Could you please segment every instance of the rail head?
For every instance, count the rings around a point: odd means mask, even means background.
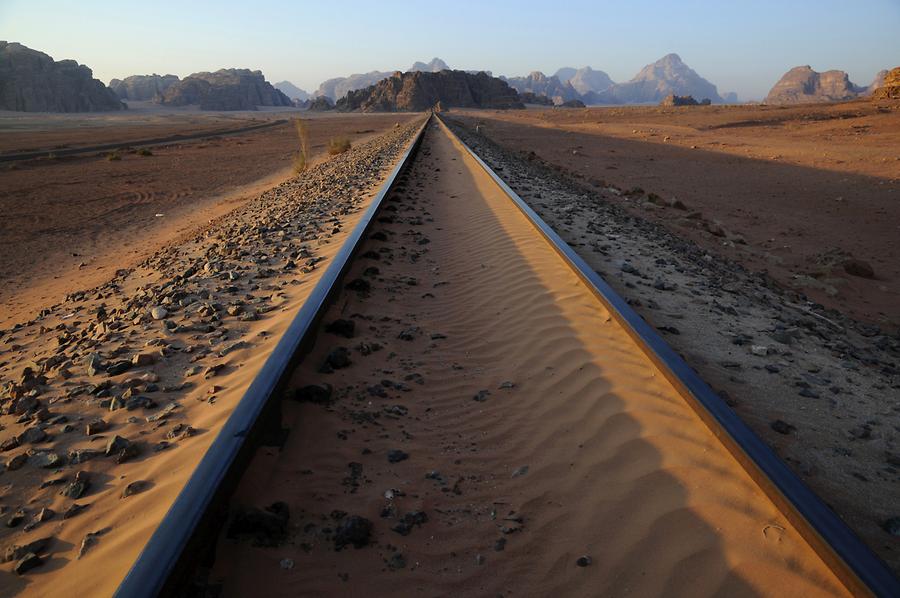
[[[174,576],[188,546],[217,497],[223,493],[223,485],[232,473],[240,453],[248,449],[249,440],[260,422],[262,414],[270,404],[289,375],[302,347],[308,343],[330,299],[334,297],[341,279],[384,199],[408,164],[421,142],[425,130],[430,120],[430,115],[418,130],[356,226],[342,246],[240,400],[118,587],[114,596],[125,598],[152,597],[173,589]]]
[[[900,596],[900,582],[886,565],[739,417],[648,323],[579,255],[483,160],[449,127],[439,114],[435,119],[466,151],[504,192],[552,247],[605,305],[712,431],[741,465],[854,595],[867,594],[888,597]]]

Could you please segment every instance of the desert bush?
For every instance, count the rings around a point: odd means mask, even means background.
[[[138,155],[143,156],[153,156],[153,155],[152,151],[146,148],[142,148],[137,151]]]
[[[347,137],[339,137],[330,139],[328,145],[328,153],[331,155],[335,155],[343,153],[347,151],[351,148],[351,143]]]
[[[293,120],[294,126],[298,137],[299,145],[299,149],[293,160],[293,169],[296,175],[304,171],[309,167],[311,157],[308,131],[305,124],[301,119],[298,118]]]
[[[119,161],[121,160],[121,156],[118,151],[112,151],[107,154],[107,160],[110,161]]]

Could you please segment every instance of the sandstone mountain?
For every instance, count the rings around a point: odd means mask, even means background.
[[[608,74],[603,71],[594,70],[589,66],[578,69],[567,67],[558,70],[555,76],[563,83],[568,83],[582,96],[591,92],[603,92],[614,84]]]
[[[491,77],[485,73],[471,74],[464,71],[443,70],[439,72],[398,72],[368,88],[349,92],[347,96],[337,101],[337,109],[344,111],[383,112],[428,110],[439,103],[442,109],[457,107],[503,109],[524,107],[516,91],[500,79]]]
[[[429,72],[439,72],[443,70],[450,70],[450,68],[442,59],[435,57],[429,63],[425,63],[417,61],[409,68],[407,72],[416,72],[420,71]]]
[[[289,81],[285,80],[274,84],[275,88],[285,94],[288,98],[302,102],[310,98],[310,94],[303,89],[299,88]]]
[[[301,107],[312,111],[326,111],[333,110],[335,106],[334,102],[326,96],[317,96],[319,97],[309,99],[304,102]]]
[[[247,69],[222,69],[213,73],[207,72],[195,73],[168,88],[157,101],[162,104],[176,106],[192,105],[199,104],[201,110],[256,110],[258,106],[293,106],[289,98],[266,81],[261,71],[251,71]]]
[[[121,100],[143,101],[153,100],[158,96],[162,95],[170,86],[179,81],[179,77],[170,74],[164,75],[153,74],[151,75],[136,75],[127,77],[123,80],[115,79],[111,80],[109,87],[114,91]]]
[[[900,99],[900,66],[886,73],[881,82],[881,85],[876,88],[873,93],[873,98],[877,100],[882,99]]]
[[[838,70],[831,70],[820,73],[813,70],[809,65],[792,68],[775,84],[765,99],[766,104],[793,104],[844,101],[854,99],[865,90],[851,83],[846,72]]]
[[[549,77],[539,71],[534,71],[525,77],[521,77],[501,78],[520,93],[531,93],[535,95],[542,95],[552,99],[556,104],[560,104],[569,100],[576,99],[580,99],[580,95],[569,83],[563,83],[554,75]]]
[[[348,92],[372,86],[384,79],[391,77],[394,71],[371,71],[371,72],[329,79],[320,84],[319,88],[311,95],[315,97],[325,96],[334,101],[346,96]],[[429,63],[415,62],[410,68],[408,72],[424,71],[429,72],[437,72],[451,69],[442,59],[434,57]]]
[[[674,107],[679,106],[689,106],[708,105],[712,102],[707,98],[699,102],[691,96],[679,96],[672,94],[670,94],[660,102],[660,106]]]
[[[111,89],[93,77],[91,69],[72,60],[55,61],[48,55],[14,42],[0,41],[0,110],[8,110],[32,112],[85,112],[123,110],[125,106]]]
[[[659,103],[662,99],[671,94],[683,96],[689,95],[701,99],[709,99],[716,104],[722,102],[715,85],[703,78],[685,64],[677,54],[668,54],[656,62],[646,66],[630,81],[613,85],[597,95],[595,103],[626,104],[643,103]]]
[[[522,92],[519,94],[522,102],[526,104],[529,104],[545,106],[553,106],[554,104],[551,99],[543,95],[537,95],[531,92]]]

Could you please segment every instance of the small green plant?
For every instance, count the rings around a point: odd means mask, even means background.
[[[297,153],[293,158],[293,169],[295,174],[299,174],[305,171],[309,166],[311,157],[308,131],[305,124],[301,119],[298,118],[293,120],[294,125],[299,141],[299,148]]]
[[[110,161],[119,161],[121,160],[121,156],[117,150],[115,151],[109,152],[107,155],[107,160]]]
[[[137,151],[138,155],[143,156],[153,156],[153,155],[152,151],[146,148],[142,148]]]
[[[327,147],[329,155],[335,155],[343,153],[347,151],[351,148],[351,143],[347,137],[339,137],[330,139]]]

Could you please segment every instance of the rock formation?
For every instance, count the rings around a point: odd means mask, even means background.
[[[530,104],[548,106],[552,106],[554,105],[553,101],[549,98],[543,95],[537,95],[531,92],[523,92],[519,94],[522,102],[526,104]]]
[[[310,94],[303,89],[299,88],[289,81],[285,80],[274,84],[275,88],[285,94],[288,98],[300,102],[304,102],[310,98]]]
[[[710,105],[711,101],[707,98],[699,102],[691,96],[679,96],[672,94],[670,94],[660,102],[660,106],[687,106]]]
[[[549,77],[539,71],[534,71],[525,77],[500,78],[506,81],[509,85],[520,93],[525,93],[529,92],[538,95],[542,95],[552,99],[556,104],[560,104],[566,101],[574,99],[581,99],[579,94],[569,83],[563,83],[554,75]]]
[[[584,102],[578,99],[573,99],[564,102],[557,107],[564,108],[585,108],[586,106]]]
[[[347,96],[338,100],[336,107],[343,111],[383,112],[406,111],[421,111],[430,109],[440,102],[442,109],[458,107],[502,109],[524,107],[516,91],[500,79],[491,77],[484,73],[472,74],[461,71],[444,70],[440,72],[396,72],[390,77],[368,88],[349,92]]]
[[[668,95],[688,95],[702,99],[707,98],[716,103],[722,102],[715,85],[703,78],[685,64],[677,54],[669,54],[656,62],[646,66],[630,81],[613,85],[590,99],[595,103],[621,104],[644,103],[658,103]]]
[[[882,81],[881,85],[876,88],[872,94],[873,99],[900,99],[900,66],[886,73]]]
[[[450,70],[450,68],[442,59],[435,57],[428,63],[416,62],[409,68],[407,72],[416,72],[420,71],[427,72],[439,72],[443,70]]]
[[[207,72],[195,73],[168,88],[158,100],[161,104],[179,106],[199,104],[201,110],[256,110],[258,106],[293,106],[289,98],[266,81],[261,71],[251,71],[247,69],[222,69],[213,73]]]
[[[122,110],[125,106],[111,89],[93,77],[91,69],[72,60],[55,61],[48,55],[14,42],[0,41],[0,109],[31,112],[88,112]]]
[[[579,69],[564,68],[559,70],[555,76],[563,83],[567,83],[571,85],[577,93],[583,96],[591,92],[601,92],[611,87],[614,83],[606,72],[595,70],[588,66]],[[561,72],[566,77],[560,77]]]
[[[309,99],[305,104],[305,108],[312,111],[324,111],[333,110],[335,106],[334,102],[326,96],[321,96]]]
[[[765,99],[766,104],[791,104],[844,101],[857,98],[865,90],[851,83],[845,71],[831,70],[820,73],[813,70],[809,65],[792,68],[775,84]]]
[[[153,74],[151,75],[135,75],[127,77],[123,80],[115,79],[111,80],[109,87],[114,91],[121,100],[143,101],[153,100],[158,96],[162,95],[170,86],[179,81],[179,77],[170,74],[164,75]]]

